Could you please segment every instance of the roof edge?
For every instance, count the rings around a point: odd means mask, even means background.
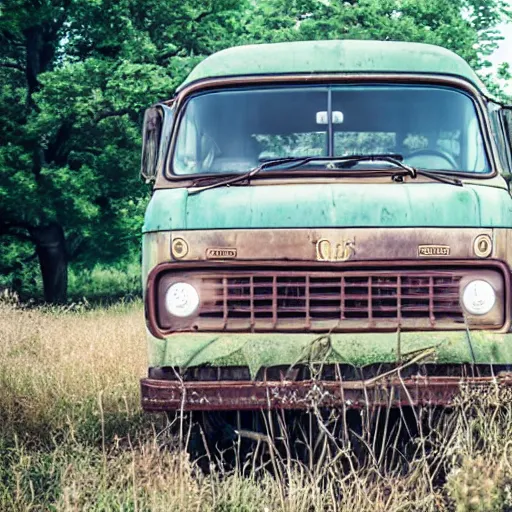
[[[306,41],[247,45],[231,47],[212,54],[199,63],[177,89],[177,93],[194,82],[210,78],[258,76],[284,76],[288,74],[363,74],[382,73],[420,74],[452,76],[464,79],[471,83],[485,96],[491,97],[485,85],[475,72],[464,59],[448,49],[431,44],[388,41],[332,40]]]

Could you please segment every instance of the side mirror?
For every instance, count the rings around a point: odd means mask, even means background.
[[[153,182],[158,174],[162,172],[170,141],[173,117],[173,110],[166,105],[160,104],[146,110],[144,118],[142,137],[142,150],[141,167],[140,176],[148,183]]]

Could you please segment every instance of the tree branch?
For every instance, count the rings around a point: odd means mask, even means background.
[[[26,69],[22,65],[13,63],[0,63],[0,67],[14,69],[18,70],[24,73],[25,73]]]
[[[63,122],[57,132],[53,141],[49,143],[44,155],[45,159],[45,162],[54,162],[59,165],[65,165],[70,150],[66,151],[66,145],[70,138],[71,138],[74,118],[72,118]]]
[[[103,120],[107,118],[120,116],[131,113],[131,109],[125,108],[126,109],[122,109],[115,111],[106,111],[102,112],[95,116],[95,120],[94,118],[95,123],[98,123]]]
[[[193,19],[194,23],[199,23],[205,18],[213,14],[215,12],[211,11],[208,11],[204,12],[194,18]]]
[[[163,65],[164,62],[168,59],[174,57],[179,54],[179,53],[181,49],[177,49],[175,50],[170,50],[161,54],[157,57],[156,61],[159,65]]]
[[[68,237],[68,259],[71,261],[75,259],[81,253],[83,249],[85,239],[82,235],[78,235],[70,240]]]
[[[33,242],[33,238],[30,233],[31,233],[32,226],[29,224],[23,221],[9,222],[5,221],[0,223],[0,235],[6,235],[13,236],[21,240]],[[21,233],[16,230],[21,230],[28,231],[29,234]]]

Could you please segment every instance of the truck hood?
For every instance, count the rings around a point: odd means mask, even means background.
[[[222,187],[206,190],[190,196],[186,189],[161,189],[155,191],[146,211],[143,232],[178,230],[265,228],[381,227],[512,227],[512,201],[507,189],[477,184],[466,184],[462,187],[440,183],[393,183],[389,184],[363,183],[305,184],[261,185]]]

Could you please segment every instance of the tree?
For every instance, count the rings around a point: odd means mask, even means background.
[[[234,44],[312,39],[352,38],[423,41],[448,47],[467,59],[478,70],[488,66],[486,59],[500,38],[495,29],[502,16],[509,16],[504,0],[90,0],[5,0],[1,8],[0,25],[0,138],[0,272],[11,275],[11,283],[18,284],[23,269],[37,259],[42,274],[45,299],[49,302],[65,301],[68,263],[90,265],[98,261],[113,263],[136,252],[142,215],[149,191],[136,180],[140,159],[140,128],[143,110],[156,101],[168,97],[200,58]]]
[[[368,39],[424,42],[443,46],[457,53],[477,69],[491,65],[486,59],[496,48],[501,37],[496,28],[502,19],[510,17],[511,13],[506,0],[344,0],[259,0],[252,3],[253,7],[245,18],[245,40],[252,42],[327,39]]]
[[[143,109],[153,102],[170,96],[200,54],[209,53],[219,48],[220,33],[231,33],[239,4],[236,0],[199,1],[109,0],[9,0],[4,4],[0,25],[0,38],[4,51],[0,60],[0,79],[4,85],[0,91],[0,128],[3,142],[0,152],[0,233],[2,240],[0,255],[3,273],[19,269],[23,258],[30,259],[33,246],[40,265],[46,302],[63,302],[66,298],[68,261],[75,259],[112,261],[134,249],[142,216],[143,200],[147,193],[136,180],[140,141],[139,133]]]

